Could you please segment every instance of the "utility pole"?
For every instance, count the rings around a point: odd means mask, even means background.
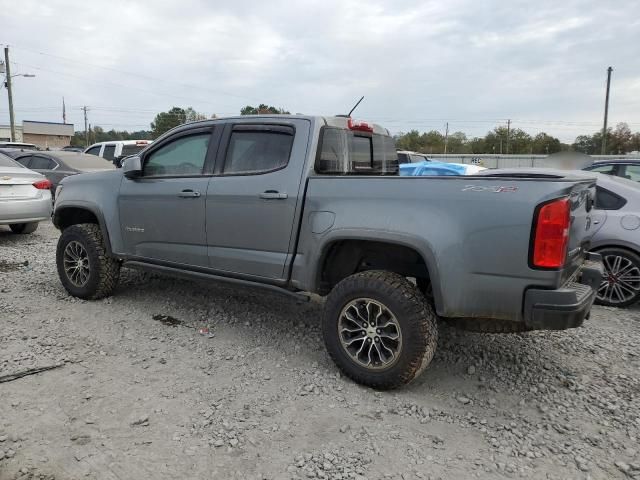
[[[89,132],[87,126],[87,120],[88,122],[87,115],[87,107],[86,105],[82,107],[82,109],[84,113],[84,117],[85,137],[85,147],[89,147]]]
[[[11,141],[16,141],[15,128],[15,124],[13,104],[12,89],[12,84],[10,67],[9,56],[9,47],[5,46],[4,50],[5,62],[6,86],[8,93],[8,101],[10,121]]]
[[[602,133],[602,143],[601,154],[606,155],[607,131],[608,111],[609,103],[610,88],[611,76],[613,70],[610,65],[607,70],[607,74],[606,97],[605,102],[604,121]]]
[[[448,154],[447,153],[448,137],[449,125],[447,121],[446,126],[445,132],[444,147],[444,154]]]
[[[507,124],[507,130],[506,149],[506,154],[509,154],[510,138],[510,127],[511,121],[512,120],[508,119]]]

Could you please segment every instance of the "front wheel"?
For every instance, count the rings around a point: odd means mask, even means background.
[[[602,255],[605,269],[605,273],[597,293],[596,303],[607,306],[622,307],[626,307],[640,301],[640,256],[634,253],[624,249],[611,247],[603,249],[596,252]]]
[[[433,357],[437,344],[437,321],[431,306],[418,289],[404,277],[395,273],[383,271],[368,271],[349,276],[336,285],[327,298],[323,320],[323,336],[327,350],[336,364],[348,377],[361,384],[382,390],[397,388],[412,381],[425,369]]]
[[[38,222],[31,222],[29,223],[10,224],[10,228],[13,233],[20,234],[30,234],[36,231],[38,227]]]
[[[84,299],[98,299],[110,295],[116,287],[119,277],[120,265],[118,261],[107,256],[101,231],[98,225],[92,224],[78,224],[65,229],[59,239],[57,246],[56,259],[58,273],[62,284],[69,294]]]

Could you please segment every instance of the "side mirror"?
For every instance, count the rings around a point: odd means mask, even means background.
[[[136,178],[142,175],[142,168],[141,157],[137,156],[132,156],[125,159],[122,165],[123,172],[125,176],[130,179]]]

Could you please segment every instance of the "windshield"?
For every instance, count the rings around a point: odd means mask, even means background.
[[[2,153],[0,153],[0,167],[17,167],[24,168],[22,165],[12,159],[8,156]]]

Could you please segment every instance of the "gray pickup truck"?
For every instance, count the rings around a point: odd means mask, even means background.
[[[198,279],[211,279],[271,289],[301,298],[306,291],[326,296],[322,325],[325,344],[335,363],[353,380],[383,390],[409,383],[430,363],[437,345],[437,317],[441,317],[480,331],[502,332],[579,327],[589,312],[603,271],[598,255],[588,254],[595,181],[584,177],[537,178],[527,175],[503,177],[400,177],[393,139],[385,128],[348,118],[280,115],[225,118],[192,123],[173,129],[115,171],[84,174],[66,178],[57,191],[53,222],[62,232],[57,249],[57,267],[62,284],[71,295],[89,300],[110,295],[116,287],[121,266],[143,268]]]

